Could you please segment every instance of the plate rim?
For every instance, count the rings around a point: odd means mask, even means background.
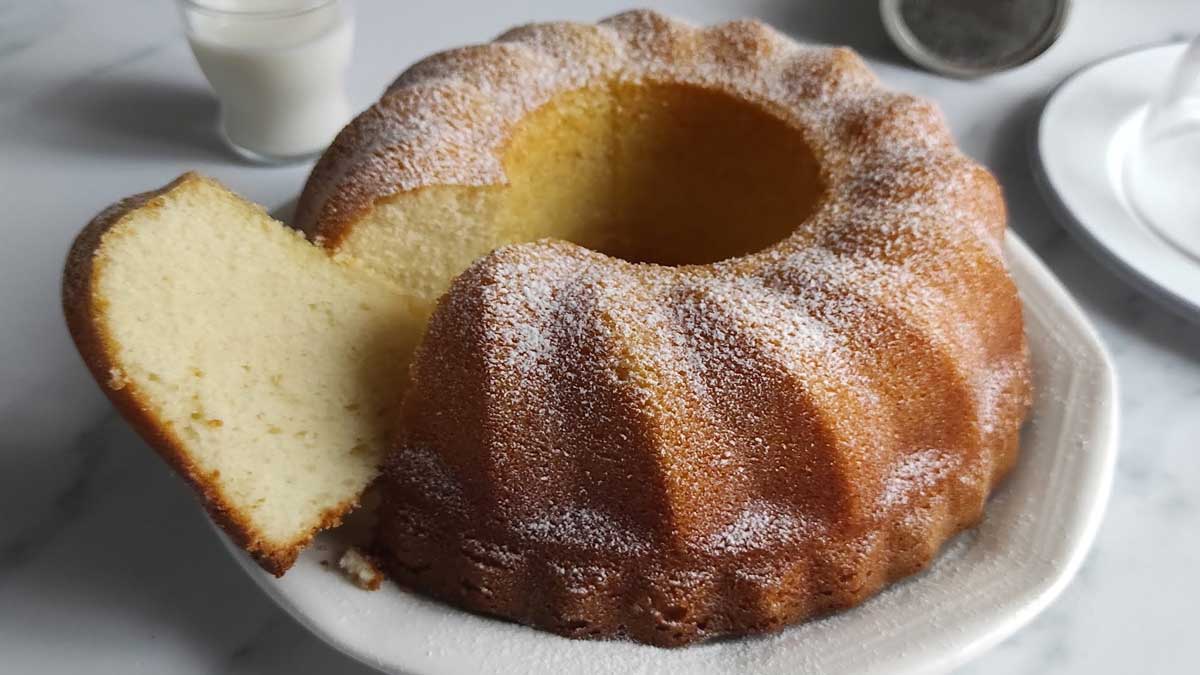
[[[1193,299],[1167,284],[1161,283],[1120,251],[1119,247],[1112,246],[1080,217],[1068,204],[1061,186],[1063,182],[1055,178],[1051,165],[1047,160],[1047,146],[1050,133],[1049,127],[1054,109],[1070,96],[1083,77],[1114,62],[1156,51],[1183,50],[1188,45],[1186,41],[1171,40],[1166,42],[1139,46],[1117,52],[1091,62],[1075,71],[1055,87],[1045,100],[1032,134],[1030,160],[1033,178],[1056,220],[1095,258],[1111,270],[1126,283],[1178,315],[1191,321],[1200,320],[1200,296]],[[1120,130],[1127,116],[1114,126],[1114,133]],[[1170,244],[1151,234],[1163,246],[1169,248]],[[1102,172],[1107,174],[1107,162],[1103,162]],[[1107,146],[1101,151],[1106,158],[1109,150]],[[1139,108],[1133,108],[1128,112],[1134,115]]]
[[[1006,234],[1005,251],[1011,273],[1021,294],[1023,311],[1031,312],[1030,296],[1039,295],[1050,304],[1042,310],[1051,312],[1079,338],[1073,345],[1094,366],[1090,373],[1095,380],[1097,399],[1104,408],[1097,416],[1094,441],[1087,449],[1096,459],[1090,464],[1092,491],[1081,494],[1078,501],[1087,503],[1085,520],[1071,531],[1070,549],[1064,560],[1050,567],[1049,572],[1020,590],[1020,601],[1006,611],[990,615],[966,630],[970,636],[955,635],[949,647],[924,654],[919,648],[883,663],[881,658],[867,671],[910,675],[945,672],[982,654],[1030,622],[1060,595],[1077,573],[1092,546],[1104,516],[1111,491],[1118,451],[1119,419],[1117,373],[1104,344],[1082,309],[1034,252],[1011,228]],[[365,665],[387,673],[447,672],[446,667],[431,670],[418,657],[402,663],[383,658],[369,645],[358,644],[331,628],[331,621],[304,609],[279,581],[261,568],[209,521],[222,544],[264,593],[302,626],[331,647]],[[921,573],[899,583],[918,583]],[[645,672],[659,672],[651,663]],[[939,558],[946,553],[947,543],[938,554]]]

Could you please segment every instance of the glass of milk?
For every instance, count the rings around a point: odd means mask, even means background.
[[[353,22],[347,3],[337,0],[178,0],[185,23],[188,40],[198,63],[220,101],[220,131],[231,148],[244,158],[261,163],[283,163],[306,160],[322,152],[351,117],[343,77],[352,52]]]

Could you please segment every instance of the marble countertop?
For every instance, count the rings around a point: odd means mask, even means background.
[[[265,168],[241,165],[223,150],[214,133],[215,103],[184,42],[172,3],[156,0],[99,2],[58,0],[58,18],[32,46],[0,58],[0,358],[0,671],[62,673],[365,673],[370,671],[326,647],[272,604],[223,551],[189,492],[112,411],[78,360],[60,317],[58,297],[60,265],[73,234],[99,209],[121,196],[155,187],[187,169],[203,170],[255,201],[274,206],[295,195],[309,167]],[[1089,62],[1122,49],[1184,37],[1179,31],[1200,29],[1200,3],[1193,1],[1080,0],[1061,40],[1039,60],[1016,71],[973,82],[952,81],[918,71],[902,60],[882,32],[873,0],[837,1],[662,2],[663,9],[702,22],[752,14],[802,39],[852,45],[870,59],[888,83],[938,100],[966,151],[993,169],[1006,189],[1013,226],[1063,281],[1096,324],[1120,369],[1122,416],[1121,454],[1112,501],[1094,549],[1076,580],[1053,606],[1017,635],[963,669],[962,673],[1192,673],[1200,669],[1197,606],[1200,596],[1200,328],[1165,312],[1095,262],[1056,224],[1031,180],[1029,134],[1046,96],[1064,77]],[[355,106],[365,107],[402,67],[430,51],[489,38],[514,23],[553,18],[596,19],[622,6],[598,0],[571,4],[532,0],[502,9],[501,3],[403,3],[358,1],[358,36],[349,89]]]

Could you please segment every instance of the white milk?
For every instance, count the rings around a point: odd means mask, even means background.
[[[244,15],[193,10],[187,14],[190,44],[198,63],[221,101],[221,125],[229,141],[256,159],[279,160],[304,157],[322,151],[351,117],[342,79],[352,50],[353,29],[351,20],[336,1],[311,10],[290,15]],[[237,1],[210,4],[233,10],[239,9]]]

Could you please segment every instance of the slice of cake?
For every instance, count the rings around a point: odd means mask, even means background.
[[[211,180],[189,172],[160,190],[128,198],[101,213],[78,235],[66,263],[62,296],[69,329],[85,362],[121,414],[199,492],[213,518],[266,569],[280,576],[317,531],[337,524],[376,475],[403,388],[412,337],[410,310],[391,286],[348,261],[334,259],[279,222]]]

